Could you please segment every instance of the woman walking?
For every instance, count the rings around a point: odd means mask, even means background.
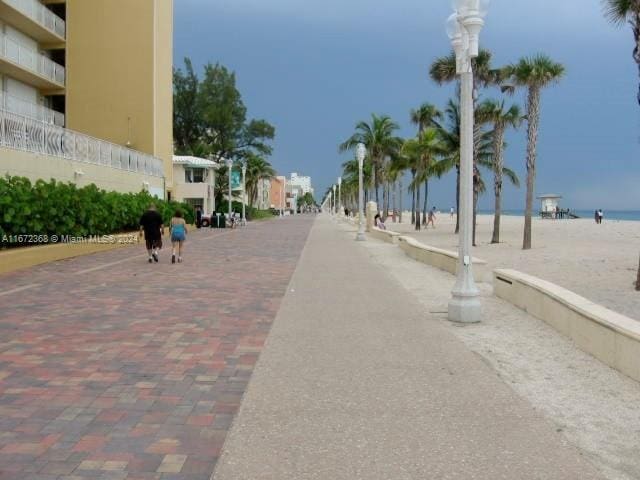
[[[187,229],[185,221],[181,210],[176,210],[176,211],[170,223],[170,231],[172,246],[172,263],[176,263],[176,246],[178,251],[178,263],[182,263],[182,252],[183,244],[186,238]]]

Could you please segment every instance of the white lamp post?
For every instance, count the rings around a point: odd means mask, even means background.
[[[242,213],[242,225],[246,225],[246,212],[245,208],[246,208],[245,204],[247,200],[246,191],[246,164],[242,164],[242,172],[243,192]]]
[[[336,201],[337,197],[336,196],[336,185],[334,184],[332,188],[333,196],[332,194],[333,201],[333,205],[332,214],[334,214],[335,215],[337,211],[337,206]]]
[[[226,162],[228,169],[228,182],[229,186],[228,213],[228,221],[231,222],[232,204],[232,168],[233,164],[232,160],[228,159],[227,158]]]
[[[358,163],[359,173],[359,201],[358,205],[359,213],[359,225],[358,232],[356,236],[356,241],[365,241],[366,239],[365,235],[364,216],[364,204],[363,177],[363,171],[364,161],[366,154],[366,148],[364,144],[358,143],[356,150],[356,155]]]
[[[479,322],[481,313],[479,293],[473,278],[471,249],[473,224],[473,158],[474,140],[473,135],[474,125],[473,81],[472,58],[477,58],[479,51],[479,33],[484,24],[484,18],[487,12],[488,0],[453,0],[454,14],[450,16],[447,22],[447,32],[452,41],[452,45],[456,54],[456,67],[461,83],[460,176],[460,220],[459,261],[456,281],[448,307],[448,317],[451,321],[467,323]]]
[[[344,211],[342,201],[341,192],[342,176],[338,177],[338,214],[341,216]]]

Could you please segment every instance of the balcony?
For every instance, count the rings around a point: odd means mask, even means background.
[[[0,109],[47,123],[63,127],[65,123],[65,114],[48,108],[43,105],[36,104],[14,96],[4,93],[0,93]]]
[[[17,29],[36,40],[42,44],[48,44],[57,45],[65,42],[66,34],[66,22],[47,8],[37,0],[0,0],[0,18],[12,25]]]
[[[0,110],[0,146],[13,149],[62,158],[82,163],[97,165],[160,178],[164,176],[163,161],[151,155],[140,152],[48,123],[4,110]]]
[[[65,68],[40,53],[28,48],[6,35],[0,33],[0,72],[43,90],[54,91],[58,91],[64,89],[65,81]]]

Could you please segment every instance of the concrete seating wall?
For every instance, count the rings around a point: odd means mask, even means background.
[[[389,243],[394,244],[398,244],[398,240],[402,234],[388,230],[383,230],[376,227],[372,227],[369,233],[370,236],[379,240]]]
[[[611,367],[640,382],[640,323],[630,318],[608,309],[570,291],[549,282],[514,270],[499,269],[494,271],[494,294],[547,323],[566,336],[570,338],[584,351],[592,355]]]
[[[458,253],[445,250],[425,245],[411,237],[403,236],[398,237],[398,244],[407,256],[422,263],[435,267],[455,275],[458,267]],[[472,258],[473,266],[474,276],[478,281],[485,282],[491,282],[492,275],[487,263],[483,260]]]

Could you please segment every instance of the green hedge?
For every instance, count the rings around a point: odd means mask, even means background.
[[[32,184],[27,178],[6,176],[0,179],[0,239],[6,235],[67,235],[74,236],[103,235],[139,229],[140,215],[154,202],[167,223],[177,208],[181,208],[188,223],[193,223],[195,215],[192,207],[186,204],[162,201],[150,196],[148,192],[133,193],[126,194],[101,190],[93,184],[80,188],[74,184],[40,180]],[[8,246],[2,241],[3,246]]]
[[[245,211],[248,221],[261,219],[272,218],[273,214],[267,210],[260,210],[253,207],[247,206]],[[216,212],[228,214],[228,202],[226,199],[219,202],[216,206]],[[236,201],[232,201],[232,211],[242,214],[242,202]]]

